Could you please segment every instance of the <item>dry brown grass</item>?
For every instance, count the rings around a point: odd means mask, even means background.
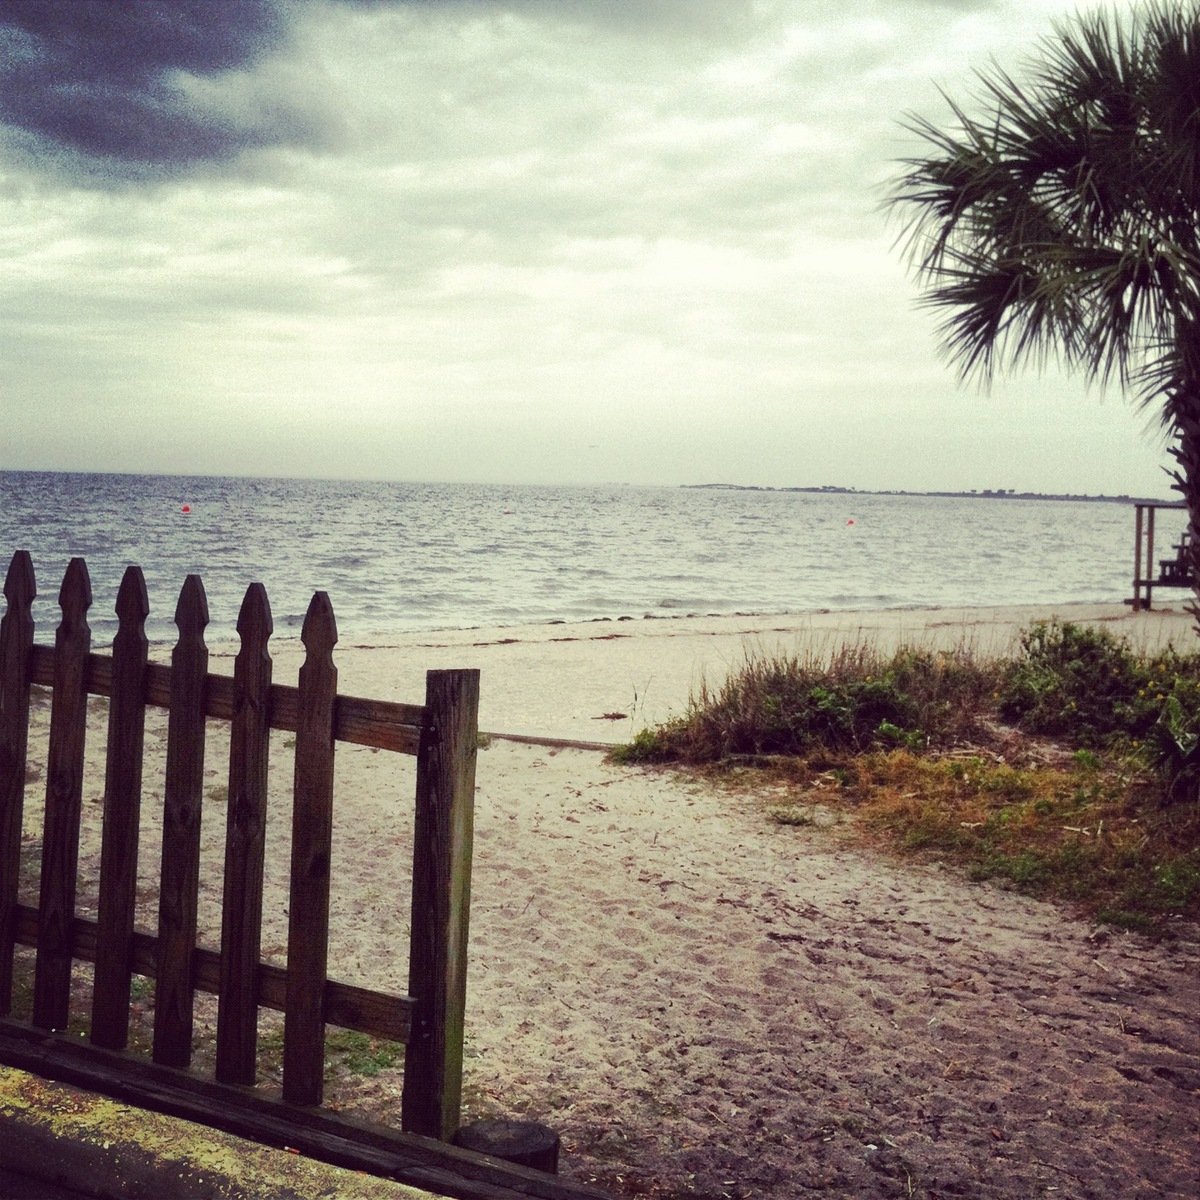
[[[814,824],[817,811],[842,818],[840,832],[881,852],[953,863],[974,879],[999,879],[1025,893],[1070,904],[1086,916],[1157,935],[1168,933],[1177,920],[1200,921],[1200,813],[1194,805],[1158,805],[1155,781],[1128,758],[1105,761],[1090,750],[1076,754],[1033,740],[1024,761],[1002,758],[995,749],[972,745],[939,755],[919,755],[904,749],[808,759],[774,760],[736,771],[737,786],[770,797],[769,816],[781,824]],[[1020,754],[1022,739],[1007,734],[1008,754]]]

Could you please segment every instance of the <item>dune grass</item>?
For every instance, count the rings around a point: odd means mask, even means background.
[[[774,820],[801,825],[815,803],[853,814],[860,835],[897,851],[955,862],[974,878],[999,878],[1029,894],[1073,903],[1097,919],[1161,934],[1177,919],[1200,920],[1200,653],[1169,651],[1144,656],[1107,632],[1052,622],[1027,629],[1012,659],[980,659],[965,648],[946,653],[904,648],[887,657],[865,644],[843,647],[827,658],[750,658],[718,688],[701,687],[683,717],[643,733],[614,755],[621,761],[679,763],[722,771],[736,764],[742,783],[750,765],[771,785]]]
[[[683,717],[643,733],[617,754],[623,761],[676,761],[707,764],[733,756],[814,754],[902,745],[912,749],[950,743],[966,733],[1000,683],[998,666],[977,662],[965,652],[933,652],[903,648],[886,660],[869,644],[853,644],[840,648],[829,658],[787,656],[749,659],[716,690],[703,684]]]

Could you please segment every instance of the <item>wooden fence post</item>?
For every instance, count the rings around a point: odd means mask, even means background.
[[[269,706],[272,666],[267,645],[273,626],[266,590],[257,582],[247,589],[237,624],[242,646],[235,662],[235,692],[231,734],[218,1011],[216,1076],[223,1083],[252,1085],[256,1078],[257,1023],[257,979],[261,938],[261,920],[268,780]]]
[[[8,606],[0,625],[0,1017],[10,1013],[20,862],[20,842],[27,757],[31,662],[34,631],[31,607],[37,591],[30,552],[21,550],[13,554],[3,587]]]
[[[164,802],[153,1057],[156,1062],[184,1069],[190,1064],[194,1006],[193,952],[196,940],[198,891],[205,743],[205,712],[208,653],[203,634],[210,618],[201,576],[187,575],[174,613],[179,635],[172,657]]]
[[[428,671],[425,720],[418,751],[409,990],[415,1002],[412,1036],[407,1046],[402,1105],[402,1129],[448,1141],[459,1127],[473,828],[474,785],[478,730],[479,670]]]
[[[1149,612],[1152,608],[1153,581],[1155,577],[1154,542],[1156,509],[1152,504],[1148,509],[1146,527],[1146,565],[1145,610]]]
[[[92,601],[90,578],[83,558],[71,559],[58,595],[62,616],[56,635],[41,874],[33,1013],[33,1025],[47,1030],[64,1029],[68,1023],[72,961],[72,925],[74,920],[87,712],[86,672],[91,633],[85,618]]]
[[[311,599],[301,634],[307,653],[298,678],[298,712],[295,756],[282,1098],[292,1104],[314,1105],[322,1102],[324,1071],[324,997],[327,967],[334,768],[334,716],[338,673],[331,654],[338,638],[333,611],[327,593],[318,591]]]
[[[128,1038],[133,926],[135,917],[145,703],[145,676],[148,646],[144,627],[149,607],[142,569],[131,565],[125,572],[115,605],[119,623],[113,646],[112,687],[109,714],[98,905],[96,966],[94,974],[91,1042],[110,1049],[124,1049]]]
[[[1143,518],[1144,508],[1143,504],[1137,504],[1135,510],[1135,535],[1133,593],[1132,611],[1136,613],[1143,609],[1142,598],[1142,561],[1143,539]]]

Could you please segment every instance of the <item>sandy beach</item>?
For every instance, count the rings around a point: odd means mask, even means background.
[[[749,654],[823,654],[846,642],[870,642],[887,651],[903,643],[940,650],[964,645],[985,655],[1010,652],[1021,629],[1053,617],[1108,628],[1138,648],[1189,643],[1192,621],[1178,608],[1132,614],[1124,605],[1069,604],[1056,607],[939,608],[720,617],[652,618],[413,633],[344,641],[337,648],[340,690],[351,694],[417,702],[424,696],[424,672],[431,668],[479,668],[481,672],[480,728],[492,732],[615,744],[629,740],[635,731],[684,712],[690,695],[702,681],[718,683]],[[297,638],[272,641],[278,680],[293,679],[304,651]],[[214,670],[231,673],[236,644],[220,643],[212,630]]]
[[[633,1197],[849,1197],[1192,1197],[1200,1171],[1199,944],[1192,929],[1162,945],[1079,921],[1068,912],[929,866],[897,863],[851,845],[841,828],[782,827],[769,820],[770,795],[732,792],[679,773],[613,766],[595,749],[494,739],[479,753],[467,1032],[467,1115],[530,1115],[562,1133],[564,1173]],[[481,667],[483,729],[560,741],[613,742],[682,710],[701,679],[715,683],[748,652],[823,650],[846,638],[1003,651],[1024,624],[1050,610],[985,609],[629,622],[412,635],[338,647],[342,692],[420,701],[427,667]],[[348,746],[338,760],[331,975],[403,991],[411,760]],[[266,891],[264,950],[279,955],[285,930],[289,764],[279,744]],[[1182,614],[1065,605],[1061,618],[1101,622],[1140,645],[1189,644],[1191,619]],[[338,1082],[330,1101],[394,1119],[400,1072]],[[205,826],[214,868],[219,861],[224,762],[213,754]],[[99,783],[88,796],[83,878],[95,869],[99,827]],[[219,929],[217,871],[206,871],[202,921]],[[276,681],[294,681],[297,645],[277,644]],[[148,886],[155,872],[154,820],[147,821],[143,854]],[[41,800],[30,787],[26,831],[36,830]],[[215,653],[211,669],[227,674],[232,664]]]

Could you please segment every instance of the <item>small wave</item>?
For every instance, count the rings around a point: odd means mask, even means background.
[[[317,562],[317,568],[327,570],[352,570],[369,565],[373,559],[360,555],[349,554],[327,557]]]
[[[827,602],[830,607],[848,609],[873,609],[909,606],[913,602],[891,593],[866,594],[862,593],[841,593],[828,597]]]

